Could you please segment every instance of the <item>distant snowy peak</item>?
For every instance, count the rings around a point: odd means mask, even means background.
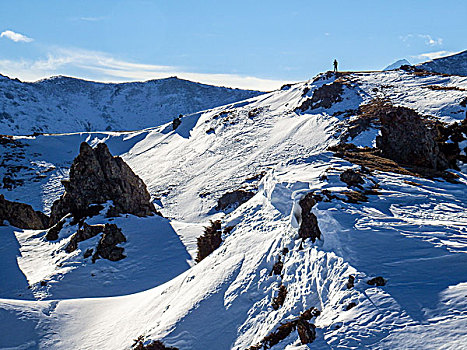
[[[395,62],[383,69],[383,71],[387,71],[397,69],[404,65],[411,65],[411,64],[408,60],[404,59],[401,59]]]
[[[143,82],[117,83],[101,83],[62,76],[56,76],[31,83],[23,82],[0,75],[0,134],[23,135],[35,133],[60,133],[85,131],[136,130],[160,125],[168,122],[181,114],[185,115],[251,98],[263,93],[258,91],[244,90],[206,85],[173,77]]]
[[[454,75],[467,76],[467,50],[448,56],[442,57],[417,65],[418,67],[431,72],[441,73],[445,74]]]

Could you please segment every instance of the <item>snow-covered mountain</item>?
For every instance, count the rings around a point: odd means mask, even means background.
[[[404,65],[411,65],[410,62],[405,59],[400,59],[383,69],[383,71],[387,71],[397,69]]]
[[[80,131],[138,130],[166,123],[182,114],[188,114],[260,95],[261,92],[211,86],[180,79],[175,77],[150,81],[114,84],[110,83],[98,83],[69,77],[59,76],[32,83],[23,82],[0,75],[0,134],[19,135],[37,133],[58,133]]]
[[[369,73],[322,74],[310,81],[285,86],[278,91],[183,117],[177,129],[168,124],[133,132],[86,132],[57,135],[20,136],[2,140],[1,178],[7,178],[0,192],[9,200],[31,204],[34,209],[50,213],[52,204],[64,191],[60,181],[69,177],[69,168],[83,141],[93,146],[105,142],[113,155],[119,155],[146,184],[160,216],[139,217],[127,214],[108,218],[105,209],[85,222],[90,225],[115,223],[126,236],[124,260],[114,261],[84,257],[85,252],[96,245],[97,236],[79,243],[78,248],[69,254],[64,250],[80,226],[67,218],[57,241],[46,240],[47,231],[1,226],[0,349],[130,349],[135,339],[157,340],[182,350],[263,349],[465,349],[467,314],[467,202],[467,167],[461,162],[447,173],[435,169],[429,174],[385,158],[374,148],[383,132],[384,120],[372,118],[392,102],[394,110],[423,116],[424,123],[434,123],[448,134],[440,146],[459,145],[462,151],[454,156],[465,156],[466,133],[456,131],[466,116],[467,78],[395,71]],[[219,248],[197,263],[197,240],[211,220],[221,220],[222,242]],[[237,191],[252,193],[242,205],[219,206],[219,199]],[[320,232],[319,239],[303,238],[304,222]],[[303,326],[317,337],[312,343],[302,345]],[[345,141],[361,148],[345,151],[336,147]],[[416,126],[403,130],[416,145]]]
[[[422,63],[416,66],[418,67],[431,72],[454,75],[467,76],[467,50],[448,56],[437,58],[427,62]]]

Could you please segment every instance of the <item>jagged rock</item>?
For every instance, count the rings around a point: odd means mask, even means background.
[[[45,238],[50,241],[56,240],[59,238],[59,234],[65,223],[66,222],[65,217],[58,222],[47,230],[47,234],[46,234]]]
[[[277,344],[281,341],[288,337],[293,330],[295,330],[297,321],[291,321],[293,322],[288,322],[284,324],[281,324],[275,332],[272,332],[265,337],[263,338],[262,343],[264,344],[265,348],[266,349],[267,349]]]
[[[10,201],[5,199],[3,195],[0,194],[0,225],[5,219],[13,226],[23,229],[46,229],[49,225],[49,217],[41,212],[39,211],[35,211],[30,205],[22,203]]]
[[[236,191],[229,192],[224,194],[218,201],[218,203],[216,207],[216,210],[224,210],[228,207],[230,206],[234,206],[236,207],[244,203],[250,199],[254,196],[254,193],[252,192],[241,190],[234,190]]]
[[[287,295],[287,288],[283,285],[282,284],[279,288],[278,296],[273,298],[272,306],[274,310],[278,310],[284,303],[285,299]]]
[[[383,277],[379,276],[374,278],[373,278],[367,281],[367,284],[372,285],[380,286],[384,286],[386,284],[386,280]]]
[[[297,107],[296,111],[304,112],[309,109],[316,109],[322,107],[327,109],[331,107],[334,103],[342,101],[342,97],[341,96],[343,92],[343,84],[335,81],[334,83],[326,84],[314,90],[312,97],[306,100],[298,107]]]
[[[443,170],[449,167],[449,163],[445,155],[440,149],[435,139],[436,134],[434,130],[429,128],[418,113],[411,109],[404,107],[387,106],[386,108],[377,111],[381,125],[381,135],[376,138],[376,147],[381,150],[383,156],[405,165]]]
[[[363,193],[356,191],[350,190],[352,191],[342,191],[342,195],[343,194],[347,197],[344,199],[343,200],[348,203],[353,203],[357,204],[363,202],[368,202],[368,197]]]
[[[299,202],[302,211],[301,216],[301,223],[299,229],[299,237],[303,239],[310,238],[314,243],[316,239],[321,239],[321,232],[318,225],[316,216],[311,212],[312,207],[316,204],[316,200],[314,194],[310,192],[302,198]]]
[[[277,344],[281,341],[288,337],[293,330],[297,329],[301,340],[302,344],[311,343],[316,337],[316,333],[314,325],[307,322],[313,317],[319,316],[321,312],[315,308],[310,308],[302,313],[299,317],[288,322],[280,325],[277,330],[270,333],[262,339],[260,343],[249,347],[248,350],[257,350],[262,348],[267,349]]]
[[[181,125],[181,114],[180,116],[173,119],[172,124],[172,129],[175,130]]]
[[[126,238],[123,234],[121,230],[117,225],[113,224],[105,224],[102,236],[97,246],[96,251],[93,257],[93,263],[98,257],[114,261],[118,261],[126,257],[123,253],[125,248],[116,246],[118,244],[126,242]]]
[[[341,181],[346,183],[348,187],[353,187],[351,186],[359,187],[359,185],[361,185],[365,183],[365,182],[360,173],[352,169],[348,169],[344,171],[344,172],[340,174],[340,179]]]
[[[222,241],[221,234],[222,234],[221,229],[221,220],[210,221],[210,226],[206,227],[203,235],[197,238],[198,253],[197,254],[196,262],[200,262],[202,260],[210,254],[221,245]]]
[[[138,338],[139,339],[135,339],[135,342],[132,347],[133,350],[178,350],[178,348],[174,347],[169,347],[165,346],[162,342],[158,340],[145,344],[143,335]]]
[[[279,255],[278,260],[275,264],[274,264],[272,269],[271,274],[278,275],[280,275],[282,271],[283,267],[283,261],[282,263],[281,258]]]
[[[93,250],[94,249],[90,248],[86,250],[83,255],[85,259],[86,259],[91,256],[92,256],[93,252]]]
[[[75,218],[85,217],[91,204],[102,204],[112,199],[117,213],[128,213],[139,216],[151,215],[156,212],[154,206],[150,201],[150,196],[144,183],[120,157],[113,157],[104,143],[99,143],[94,150],[87,143],[83,142],[80,147],[80,153],[74,160],[70,170],[70,180],[62,182],[65,188],[65,193],[52,205],[51,222],[55,223],[68,213],[72,213]]]
[[[315,326],[304,320],[299,320],[297,323],[297,332],[298,332],[301,343],[302,344],[308,344],[313,342],[316,338],[316,333]]]
[[[354,287],[355,277],[352,275],[351,274],[348,278],[348,281],[346,285],[347,289],[350,289]]]
[[[310,320],[314,317],[318,317],[321,313],[321,311],[313,307],[311,308],[306,310],[301,314],[299,318],[302,320]]]
[[[355,302],[351,302],[346,306],[345,310],[347,311],[353,308],[357,305]]]
[[[100,233],[104,231],[104,225],[89,225],[86,223],[84,223],[82,228],[78,230],[75,234],[72,235],[70,241],[66,247],[65,246],[65,250],[68,254],[74,251],[78,248],[78,243],[94,237]]]

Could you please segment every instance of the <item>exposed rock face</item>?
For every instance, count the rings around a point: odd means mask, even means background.
[[[75,218],[86,216],[91,204],[104,203],[112,199],[117,213],[128,213],[140,216],[145,216],[155,214],[155,209],[150,200],[150,196],[144,183],[120,157],[113,157],[105,144],[101,143],[93,150],[87,143],[83,142],[80,147],[80,152],[73,162],[70,171],[70,180],[62,182],[65,188],[65,192],[59,200],[55,201],[52,207],[51,222],[55,223],[68,213],[72,213]]]
[[[218,201],[218,203],[216,207],[216,210],[225,210],[227,207],[232,206],[238,207],[240,205],[244,203],[250,199],[254,196],[254,193],[252,192],[241,190],[234,190],[236,191],[229,192],[224,194]]]
[[[320,107],[328,109],[335,103],[342,101],[343,88],[343,84],[339,82],[335,82],[328,84],[326,84],[315,90],[311,98],[304,101],[297,109],[303,112],[309,109],[316,109]]]
[[[348,169],[346,170],[340,174],[340,180],[345,183],[346,183],[348,187],[352,187],[353,186],[357,187],[365,183],[364,179],[362,177],[359,173],[352,169]]]
[[[354,287],[355,277],[352,275],[351,274],[348,278],[348,281],[346,285],[347,289],[350,289]]]
[[[196,261],[199,262],[210,254],[221,245],[222,241],[221,234],[222,236],[221,225],[221,220],[211,221],[211,225],[205,228],[205,233],[201,236],[197,238],[197,242],[198,250]]]
[[[281,275],[283,267],[283,262],[281,261],[281,257],[279,256],[278,260],[273,266],[273,270],[272,268],[271,274],[277,275]]]
[[[104,231],[104,225],[89,225],[86,223],[84,223],[83,227],[76,232],[76,233],[72,235],[70,241],[66,247],[65,246],[65,250],[68,254],[74,251],[78,248],[78,243],[84,241],[93,237]]]
[[[274,310],[278,310],[284,303],[285,299],[287,295],[287,288],[283,285],[281,285],[277,296],[273,298],[272,306]]]
[[[311,308],[302,313],[299,317],[288,322],[280,325],[277,330],[270,333],[262,339],[260,343],[249,347],[248,350],[252,350],[267,349],[272,347],[285,339],[296,329],[303,344],[311,343],[316,337],[315,325],[308,322],[310,320],[314,317],[320,316],[321,312],[315,308]]]
[[[61,218],[63,219],[61,220],[47,230],[46,239],[50,241],[56,240],[59,238],[59,234],[65,223],[65,218]]]
[[[321,232],[319,228],[316,216],[311,212],[312,207],[316,204],[316,198],[315,200],[314,195],[311,191],[298,202],[302,210],[301,217],[301,223],[299,229],[299,237],[303,239],[310,238],[314,243],[316,239],[321,239]]]
[[[367,284],[372,285],[380,286],[384,286],[386,284],[386,280],[383,277],[379,276],[374,278],[373,278],[367,281]]]
[[[102,236],[97,246],[95,255],[93,257],[93,263],[98,257],[102,258],[107,259],[111,261],[117,261],[127,257],[123,254],[124,248],[116,245],[121,243],[126,242],[126,238],[123,234],[121,230],[117,225],[113,224],[105,224]]]
[[[136,338],[135,343],[132,347],[132,349],[137,350],[178,350],[178,348],[174,347],[169,347],[165,346],[162,342],[158,340],[145,344],[143,341],[143,337],[141,337],[137,339]]]
[[[0,195],[0,225],[5,219],[13,226],[24,229],[46,229],[49,225],[49,217],[41,212],[34,210],[30,205],[22,203],[9,201],[5,199],[3,195]]]
[[[449,164],[445,155],[441,152],[435,139],[436,134],[433,130],[429,128],[418,113],[408,108],[391,106],[393,107],[381,110],[379,116],[381,124],[381,136],[376,137],[376,145],[381,151],[384,156],[397,162],[412,166],[430,168],[440,170],[448,168]]]
[[[308,321],[300,319],[297,323],[297,332],[298,332],[301,343],[302,344],[308,344],[313,342],[316,338],[316,334],[315,327],[314,325],[309,323]]]

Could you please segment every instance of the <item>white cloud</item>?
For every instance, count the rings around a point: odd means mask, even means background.
[[[413,59],[417,59],[422,61],[432,60],[437,58],[452,55],[456,53],[455,52],[447,51],[442,50],[444,51],[439,51],[423,53],[419,55],[411,56]]]
[[[5,30],[7,31],[3,31],[0,35],[0,37],[4,37],[11,40],[15,42],[31,42],[34,40],[22,34],[14,32],[10,30]]]
[[[439,46],[443,44],[443,39],[441,38],[433,38],[431,35],[427,34],[409,34],[404,36],[400,36],[400,39],[404,42],[406,42],[410,47],[410,42],[414,39],[423,39],[425,44],[425,45],[432,46]]]
[[[106,53],[77,49],[56,49],[45,58],[47,59],[14,61],[10,60],[0,60],[0,73],[27,81],[33,81],[56,75],[71,75],[78,70],[81,78],[106,82],[113,82],[136,81],[164,78],[174,76],[181,78],[214,85],[267,91],[276,89],[283,85],[284,81],[232,74],[217,74],[186,72],[178,67],[137,63],[117,59]]]
[[[79,19],[83,21],[92,22],[100,21],[105,19],[107,17],[101,16],[103,17],[80,17]]]

